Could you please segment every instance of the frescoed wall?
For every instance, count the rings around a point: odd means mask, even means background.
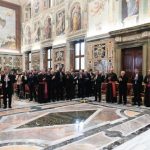
[[[50,39],[52,34],[52,21],[50,16],[47,16],[44,21],[43,34],[43,39]]]
[[[92,0],[94,1],[90,1],[88,5],[88,27],[89,27],[88,31],[92,34],[94,34],[96,31],[97,33],[100,32],[102,30],[104,30],[108,25],[108,0]]]
[[[63,68],[65,65],[65,57],[66,59],[65,54],[65,47],[61,47],[63,48],[58,48],[54,49],[53,53],[54,67],[53,65],[54,70],[56,70],[60,68]]]
[[[0,69],[2,69],[6,66],[10,66],[11,68],[18,69],[18,68],[22,69],[22,56],[14,56],[16,55],[12,56],[1,54],[0,57]]]
[[[56,17],[56,35],[59,36],[64,34],[65,32],[65,10],[60,10],[62,11],[57,12]]]
[[[71,11],[71,15],[70,22],[71,22],[70,27],[71,31],[73,31],[73,32],[81,29],[81,7],[79,2],[76,2],[72,7]]]
[[[59,59],[53,59],[54,68],[57,69],[56,65],[61,64],[65,65],[71,61],[71,56],[72,50],[70,53],[70,43],[74,43],[74,41],[82,40],[86,41],[85,43],[86,49],[85,53],[86,57],[86,65],[88,69],[91,68],[95,69],[101,68],[105,73],[109,68],[114,66],[114,50],[115,52],[114,44],[114,40],[110,35],[111,32],[117,30],[122,30],[129,27],[135,27],[144,23],[150,23],[150,0],[91,0],[50,0],[34,0],[25,5],[23,10],[27,7],[31,5],[31,17],[27,20],[24,18],[22,25],[23,36],[22,51],[24,52],[29,51],[40,50],[44,48],[51,47],[53,49],[57,49],[53,47],[58,47],[63,49],[64,45],[67,47],[64,50],[64,54],[58,50],[54,51],[54,56],[67,56],[68,61],[64,61]],[[68,64],[68,66],[74,66],[69,64]],[[26,13],[24,10],[22,13]]]
[[[16,14],[15,10],[8,8],[0,6],[0,48],[9,49],[16,49]]]
[[[40,53],[38,52],[34,52],[33,54],[32,52],[31,58],[32,56],[31,60],[32,58],[32,68],[35,69],[39,70],[40,62]]]
[[[130,22],[128,21],[133,21],[134,19],[134,22],[138,22],[139,12],[139,0],[123,0],[122,3],[122,19],[123,23]]]
[[[113,39],[105,39],[103,40],[91,42],[90,41],[87,45],[87,70],[91,69],[95,70],[93,71],[99,70],[105,73],[109,71],[108,70],[112,67],[114,67],[114,43]]]

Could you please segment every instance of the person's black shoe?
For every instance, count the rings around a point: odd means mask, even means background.
[[[9,108],[12,108],[12,106],[9,106]]]
[[[3,109],[6,109],[8,107],[4,106]]]

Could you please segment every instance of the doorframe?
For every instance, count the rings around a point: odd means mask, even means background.
[[[148,67],[148,40],[144,40],[140,39],[141,40],[131,41],[120,43],[116,43],[115,46],[115,70],[118,75],[120,75],[121,68],[122,64],[122,49],[129,48],[138,47],[142,47],[142,55],[143,59],[142,68],[142,74],[145,75],[146,75]],[[119,62],[121,63],[118,63]]]
[[[138,51],[140,50],[141,53],[142,61],[143,62],[143,46],[133,47],[133,49],[132,48],[125,48],[125,49],[121,49],[121,68],[123,68],[124,66],[123,64],[124,64],[124,55],[123,54],[123,52],[127,50],[129,52],[129,51],[132,51],[132,53],[131,54],[132,56],[134,55],[133,52],[135,53],[136,52],[136,49]],[[142,68],[141,69],[143,69],[143,63],[142,63],[142,66],[141,66]],[[142,73],[143,70],[140,70],[140,73]],[[134,72],[132,72],[132,75],[133,75]],[[136,68],[134,68],[135,70]],[[138,70],[139,68],[137,68]],[[125,70],[127,72],[127,70]],[[134,51],[133,51],[134,50]],[[127,57],[126,58],[127,58]],[[133,64],[132,64],[133,65]],[[132,66],[133,67],[133,66]],[[134,66],[135,67],[135,66]],[[133,69],[133,68],[132,69]],[[132,70],[133,71],[133,70]],[[132,77],[132,76],[131,76]]]

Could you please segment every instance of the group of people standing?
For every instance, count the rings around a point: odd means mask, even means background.
[[[94,74],[91,69],[89,72],[82,70],[78,72],[68,71],[66,72],[62,69],[60,69],[55,72],[50,69],[46,72],[47,71],[37,71],[35,70],[26,72],[26,73],[11,74],[9,67],[5,67],[4,71],[0,75],[0,81],[2,85],[3,96],[4,108],[7,108],[7,97],[8,99],[8,107],[11,108],[12,94],[13,94],[14,84],[16,85],[17,93],[18,97],[22,98],[26,98],[26,92],[29,91],[29,97],[30,101],[34,100],[40,103],[44,103],[53,101],[66,100],[71,100],[77,97],[82,99],[86,97],[94,96],[96,101],[101,101],[102,93],[102,83],[106,84],[105,85],[106,97],[106,102],[111,103],[127,104],[128,84],[129,80],[125,72],[126,71],[121,71],[120,76],[117,77],[116,72],[115,74],[112,68],[105,75],[98,71],[97,70]],[[143,90],[142,84],[144,80],[145,86],[145,98],[144,102],[145,106],[150,107],[150,69],[144,79],[136,68],[134,75],[131,80],[132,84],[134,97],[132,103],[139,106],[141,105],[141,93]],[[119,94],[119,99],[117,102],[117,90]]]

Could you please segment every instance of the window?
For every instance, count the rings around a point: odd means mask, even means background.
[[[81,42],[76,42],[75,45],[75,70],[78,71],[82,69],[85,69],[85,45],[84,41],[79,41]]]
[[[52,49],[50,47],[47,51],[47,68],[52,68]]]
[[[32,66],[31,65],[31,52],[29,52],[29,69],[30,71]]]

